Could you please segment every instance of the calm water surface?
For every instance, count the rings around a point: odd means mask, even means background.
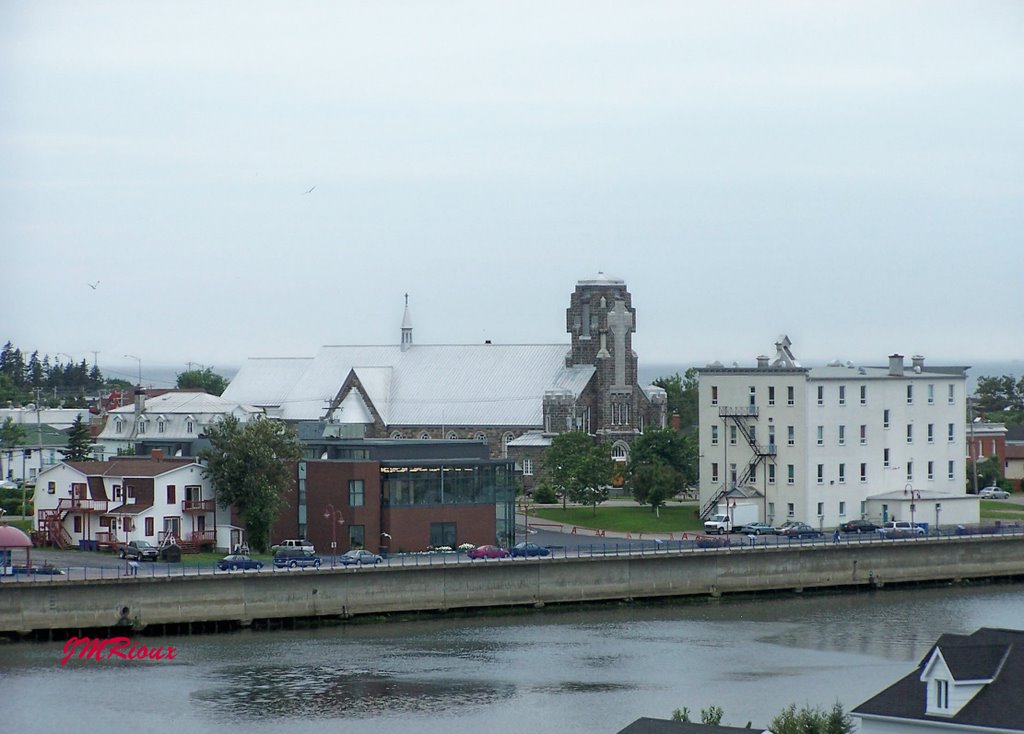
[[[502,617],[355,625],[326,629],[137,639],[145,644],[174,645],[180,651],[174,663],[73,662],[61,667],[62,643],[0,645],[0,686],[5,704],[2,730],[25,732],[63,731],[307,733],[319,732],[615,732],[639,716],[668,718],[674,708],[688,706],[694,713],[713,703],[725,708],[724,724],[764,726],[787,703],[829,706],[838,699],[848,710],[910,670],[941,632],[967,633],[980,626],[1022,627],[1024,584],[980,587],[698,602],[683,605],[547,611]]]

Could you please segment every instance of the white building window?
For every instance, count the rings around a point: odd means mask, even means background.
[[[523,465],[522,474],[528,476],[532,476],[534,472],[533,461],[529,458],[523,458]]]
[[[824,464],[817,464],[817,484],[824,484]]]
[[[841,462],[838,466],[838,481],[841,485],[845,483],[845,464]]]
[[[838,425],[838,443],[841,447],[845,445],[845,425]]]
[[[928,384],[927,389],[927,400],[928,404],[934,404],[935,400],[935,384]]]
[[[890,466],[890,449],[886,448],[883,451],[883,466],[887,468]]]
[[[729,441],[730,445],[737,445],[737,427],[733,425],[729,427]]]
[[[908,405],[913,405],[913,385],[909,383],[906,387],[906,401]]]
[[[711,428],[711,445],[717,446],[719,442],[719,431],[717,425],[713,425]]]
[[[860,483],[867,483],[867,463],[863,462],[860,465]]]
[[[787,386],[787,406],[795,406],[795,388],[792,386]]]
[[[768,480],[769,484],[775,484],[776,480],[776,464],[768,464]]]
[[[816,442],[818,446],[824,446],[824,426],[818,424],[816,431]]]
[[[795,430],[794,426],[787,426],[787,444],[790,446],[795,446]]]
[[[913,481],[913,461],[907,461],[906,468],[906,480],[909,482]]]
[[[775,406],[775,386],[768,386],[768,406]]]
[[[867,441],[867,424],[861,424],[859,431],[859,441],[860,445],[866,445]]]
[[[791,485],[795,485],[795,465],[791,464],[787,464],[787,484]]]
[[[954,440],[955,432],[954,423],[948,423],[948,442],[953,442]]]
[[[717,462],[712,462],[711,467],[711,481],[716,484],[719,480],[719,466]]]
[[[841,385],[838,389],[839,391],[839,397],[838,404],[843,407],[846,403],[846,387]]]
[[[822,502],[818,502],[817,505],[817,513],[818,517],[823,517],[824,515],[824,503]]]
[[[934,424],[930,423],[927,426],[927,443],[934,443]]]
[[[948,384],[948,396],[947,400],[948,404],[954,404],[955,400],[955,386],[952,384]]]
[[[907,424],[906,429],[906,443],[910,444],[913,443],[913,424]]]
[[[934,480],[934,461],[929,460],[927,463],[927,476],[928,480]]]
[[[890,409],[883,409],[883,428],[888,429],[890,426]]]
[[[839,516],[843,518],[846,514],[846,504],[844,501],[840,501],[839,504]]]
[[[866,405],[867,399],[867,394],[866,385],[861,385],[859,389],[860,391],[860,405]]]
[[[711,388],[711,405],[718,405],[718,387],[713,385]]]
[[[822,406],[824,403],[824,386],[817,386],[817,405]]]
[[[794,503],[787,503],[787,517],[791,517],[791,518],[795,516],[795,508]]]
[[[949,480],[954,480],[955,476],[955,461],[949,459],[947,469],[947,476]]]

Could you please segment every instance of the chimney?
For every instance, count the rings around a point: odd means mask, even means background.
[[[671,417],[671,426],[673,430],[677,431],[681,431],[681,419],[678,413],[673,413]]]
[[[919,371],[923,369],[925,357],[921,355],[913,355],[912,358],[912,365],[915,371]]]
[[[769,357],[767,356],[761,355],[756,358],[757,360],[757,369],[767,369],[769,365]]]
[[[146,392],[141,388],[137,388],[134,395],[135,399],[135,413],[136,417],[141,416],[144,410]]]
[[[156,461],[162,461],[164,458],[164,454],[162,449],[152,449],[151,454],[151,458]]]
[[[895,377],[904,375],[904,370],[903,355],[899,354],[894,354],[889,356],[889,375]]]

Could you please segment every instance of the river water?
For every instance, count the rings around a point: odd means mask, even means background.
[[[614,733],[638,717],[668,718],[676,707],[688,706],[693,713],[713,703],[725,709],[723,724],[764,726],[789,702],[828,707],[838,699],[848,710],[911,670],[941,632],[967,633],[979,627],[1019,627],[1024,605],[1023,584],[999,585],[691,601],[685,603],[549,609],[508,615],[393,622],[286,631],[256,631],[175,637],[136,637],[144,645],[173,645],[178,651],[174,661],[148,662],[73,660],[62,667],[63,643],[0,644],[0,693],[4,702],[3,730],[14,732],[68,731],[268,733],[357,732],[517,732]]]

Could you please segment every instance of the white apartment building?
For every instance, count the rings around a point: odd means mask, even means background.
[[[878,522],[896,519],[932,525],[978,523],[978,498],[965,492],[966,367],[926,366],[924,358],[916,355],[908,366],[901,354],[890,355],[888,367],[863,367],[833,363],[825,367],[803,368],[792,354],[790,340],[783,335],[776,344],[776,358],[757,357],[757,367],[725,367],[715,362],[700,370],[700,498],[704,516],[741,504],[758,504],[761,518],[772,525],[795,519],[825,530],[852,519],[866,518]]]

